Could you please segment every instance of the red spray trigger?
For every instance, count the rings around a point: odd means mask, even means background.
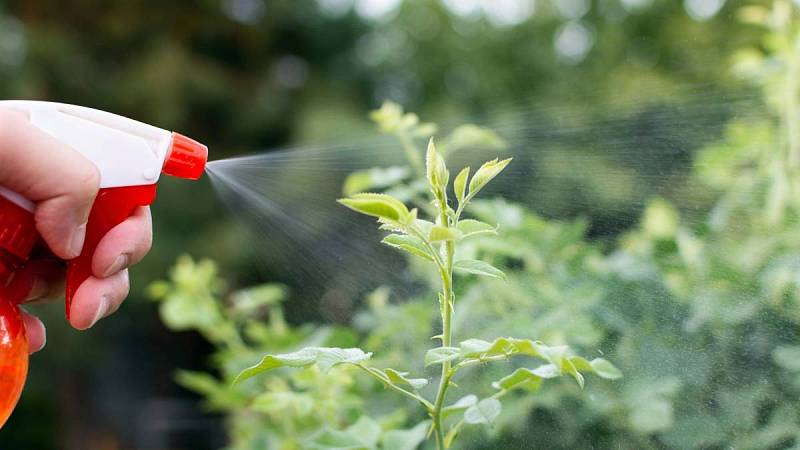
[[[81,254],[76,258],[68,262],[66,285],[66,315],[69,320],[72,300],[79,286],[92,275],[92,259],[97,246],[102,238],[113,228],[132,215],[138,207],[150,205],[154,201],[156,193],[156,184],[148,185],[100,189],[89,216],[84,244]]]
[[[100,241],[110,230],[133,214],[138,207],[150,205],[154,201],[156,194],[156,184],[151,185],[127,186],[101,189],[92,208],[87,226],[86,237],[80,256],[68,262],[66,290],[66,313],[69,320],[72,300],[79,286],[92,275],[92,261],[96,248]],[[208,153],[206,146],[178,133],[173,133],[171,145],[164,162],[162,173],[180,178],[196,180],[200,178],[204,171]]]

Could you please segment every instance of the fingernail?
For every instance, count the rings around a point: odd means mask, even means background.
[[[78,257],[81,253],[85,239],[87,223],[83,224],[78,226],[74,231],[71,238],[68,250],[70,258],[74,258]]]
[[[26,298],[25,301],[30,301],[38,299],[42,297],[47,293],[49,289],[47,283],[43,279],[39,278],[35,278]]]
[[[104,273],[103,277],[108,277],[119,272],[123,269],[127,267],[129,259],[127,254],[120,254]]]
[[[109,307],[109,300],[107,295],[101,296],[95,316],[88,328],[93,326],[101,319],[107,314]]]

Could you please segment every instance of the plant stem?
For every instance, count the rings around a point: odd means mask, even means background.
[[[433,406],[431,403],[417,394],[409,391],[398,386],[393,383],[389,382],[379,375],[375,374],[370,368],[361,364],[352,364],[354,365],[377,379],[387,387],[396,391],[418,402],[429,411],[432,410]]]
[[[800,119],[800,105],[798,105],[798,95],[800,95],[800,63],[797,59],[800,55],[800,34],[796,35],[789,33],[789,39],[793,39],[788,59],[788,65],[786,85],[786,100],[784,118],[784,125],[786,129],[788,153],[788,166],[790,171],[796,171],[800,165],[800,133],[798,130]]]
[[[442,280],[442,296],[440,308],[441,312],[442,326],[441,340],[444,347],[450,347],[452,343],[452,317],[454,310],[454,297],[452,281],[454,246],[453,241],[447,241],[444,245],[445,253],[444,270],[440,271]],[[436,434],[437,447],[441,450],[445,448],[445,435],[441,414],[449,384],[454,372],[451,368],[451,361],[445,361],[442,365],[441,376],[432,414],[433,424]],[[445,195],[440,195],[439,200],[440,223],[444,226],[448,225],[447,210],[447,201]]]

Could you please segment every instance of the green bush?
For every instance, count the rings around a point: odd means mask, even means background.
[[[209,407],[226,412],[233,449],[274,448],[416,448],[432,432],[443,445],[448,431],[457,430],[461,448],[549,448],[731,448],[744,449],[787,448],[800,445],[800,418],[793,400],[800,394],[800,226],[800,58],[800,38],[790,2],[778,0],[770,7],[752,6],[739,11],[742,18],[765,29],[763,46],[741,51],[735,69],[763,88],[771,117],[750,117],[744,111],[728,127],[724,138],[700,151],[695,160],[695,180],[718,196],[708,211],[682,211],[666,198],[650,200],[638,225],[620,238],[617,248],[605,253],[587,240],[583,221],[557,222],[543,219],[520,205],[500,199],[471,201],[469,209],[481,234],[465,239],[459,208],[453,211],[446,197],[466,198],[466,175],[453,177],[454,191],[449,191],[445,159],[461,148],[475,145],[497,153],[504,148],[500,136],[472,125],[458,128],[428,153],[427,165],[416,145],[437,129],[389,103],[372,115],[381,131],[397,136],[410,167],[376,168],[351,175],[344,186],[348,207],[381,217],[384,228],[396,233],[385,242],[410,253],[407,270],[428,288],[412,298],[399,298],[386,286],[370,294],[348,328],[307,325],[294,328],[283,321],[280,304],[284,289],[270,286],[224,296],[211,262],[180,261],[170,282],[153,286],[166,324],[175,329],[197,329],[218,348],[212,362],[218,374],[180,373],[179,382],[205,396]],[[506,359],[523,341],[494,341],[497,336],[531,336],[598,357],[593,368],[582,359],[547,359],[550,365],[577,376],[564,361],[616,379],[618,372],[602,361],[613,361],[626,375],[617,382],[588,382],[584,391],[574,384],[555,381],[540,391],[537,378],[531,377],[523,390],[503,394],[501,415],[486,388],[531,373],[519,359]],[[444,377],[436,377],[420,357],[420,349],[431,347],[430,334],[440,333],[443,344],[427,357],[441,367]],[[448,287],[455,261],[473,260],[466,269],[489,277],[465,278]],[[465,395],[442,410],[427,395],[449,389]],[[466,368],[453,387],[446,381],[454,365],[473,360],[480,369]],[[236,376],[274,368],[274,372],[233,384]],[[436,219],[421,229],[410,229],[424,213]],[[490,428],[466,427],[455,416],[467,422],[494,422]],[[454,347],[449,335],[479,339]],[[442,328],[430,300],[439,293]],[[478,358],[466,349],[474,343],[480,348]],[[347,369],[356,365],[372,379]],[[381,189],[386,195],[358,195]],[[257,369],[246,368],[263,357]],[[432,188],[433,204],[424,196]],[[503,169],[494,162],[487,169]]]

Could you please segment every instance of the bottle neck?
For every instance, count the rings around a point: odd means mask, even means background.
[[[2,189],[0,193],[0,286],[5,286],[8,282],[14,271],[18,269],[27,259],[38,238],[34,217],[34,212],[28,208],[21,205],[15,199],[14,195],[10,195],[8,190]]]
[[[0,286],[5,286],[9,281],[14,271],[22,265],[22,261],[20,259],[4,249],[0,248]]]

